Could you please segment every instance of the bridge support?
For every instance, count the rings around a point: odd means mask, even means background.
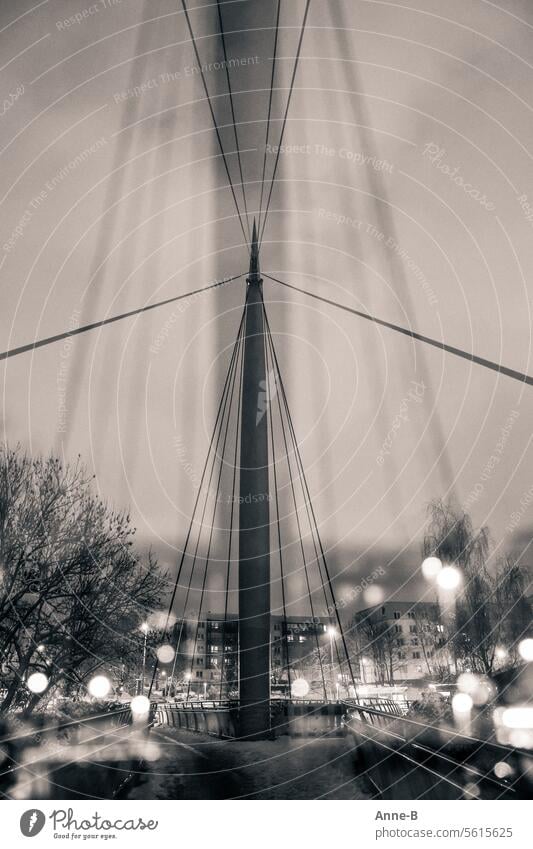
[[[247,286],[242,388],[239,523],[239,735],[248,739],[260,739],[270,735],[270,538],[268,440],[268,394],[265,358],[265,344],[261,278],[259,268],[256,228],[254,223],[250,268]]]

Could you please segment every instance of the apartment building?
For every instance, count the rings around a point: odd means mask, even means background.
[[[450,659],[445,644],[444,627],[440,619],[439,605],[432,602],[405,602],[393,601],[374,606],[358,612],[353,619],[353,642],[355,646],[355,666],[359,665],[360,679],[363,684],[393,684],[410,683],[434,677],[444,667],[449,667]]]

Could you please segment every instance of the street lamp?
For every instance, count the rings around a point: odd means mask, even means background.
[[[337,629],[332,625],[327,626],[327,632],[329,636],[330,646],[330,661],[331,659],[330,683],[332,698],[334,697],[334,661],[333,646],[334,640],[337,635]],[[337,686],[337,700],[338,698],[338,684]]]
[[[143,643],[143,655],[142,666],[141,689],[141,695],[144,695],[145,683],[146,660],[147,646],[147,636],[149,629],[148,622],[143,622],[140,628],[144,636]]]

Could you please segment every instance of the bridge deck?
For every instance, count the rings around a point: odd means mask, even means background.
[[[262,799],[313,799],[321,797],[332,799],[363,799],[368,797],[362,780],[357,779],[354,768],[353,743],[346,738],[302,739],[281,738],[273,741],[229,741],[217,739],[209,735],[156,726],[150,734],[151,743],[156,742],[160,756],[148,765],[146,771],[133,782],[125,794],[126,799],[222,799],[239,798]]]

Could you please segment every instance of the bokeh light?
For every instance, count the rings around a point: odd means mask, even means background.
[[[48,685],[48,679],[46,675],[40,672],[36,672],[29,675],[27,682],[27,687],[32,693],[39,694],[45,691]]]
[[[432,556],[424,559],[422,566],[422,572],[424,577],[428,580],[432,580],[437,577],[442,568],[442,562],[438,557]]]
[[[504,709],[501,715],[501,721],[506,728],[515,729],[524,729],[528,730],[533,729],[533,707],[523,706]]]
[[[158,647],[156,654],[158,659],[160,663],[170,663],[174,658],[175,652],[172,646],[168,644],[165,644]]]
[[[293,697],[298,698],[304,698],[309,692],[310,688],[309,684],[306,680],[302,678],[298,678],[293,681],[291,687],[291,693]]]
[[[526,638],[519,643],[518,649],[521,656],[526,662],[533,662],[533,638]]]
[[[150,709],[150,703],[149,699],[145,696],[140,695],[132,698],[130,705],[132,713],[135,718],[139,718],[148,714]]]
[[[176,625],[177,618],[175,614],[171,613],[169,615],[168,611],[161,610],[159,611],[154,611],[148,615],[146,621],[150,630],[159,631],[167,631]]]
[[[103,699],[108,695],[111,689],[111,683],[107,677],[103,675],[97,675],[90,680],[88,686],[88,690],[91,696],[98,699]]]
[[[513,774],[514,770],[508,763],[501,761],[496,764],[494,768],[494,772],[497,778],[502,779],[509,777]]]
[[[363,596],[365,604],[369,606],[373,606],[378,605],[382,603],[385,597],[385,593],[382,587],[376,584],[364,589]]]
[[[442,567],[437,576],[437,583],[441,589],[450,591],[458,588],[462,578],[460,570],[454,566],[448,565]]]
[[[477,675],[470,672],[465,672],[459,676],[457,683],[460,691],[467,694],[471,697],[474,704],[479,706],[488,703],[496,694],[496,687],[490,679],[482,675]]]
[[[467,798],[478,797],[482,794],[478,785],[472,782],[468,782],[464,788],[465,794]]]
[[[471,710],[473,706],[473,700],[471,696],[467,693],[457,693],[452,700],[452,707],[455,714],[468,714]]]

